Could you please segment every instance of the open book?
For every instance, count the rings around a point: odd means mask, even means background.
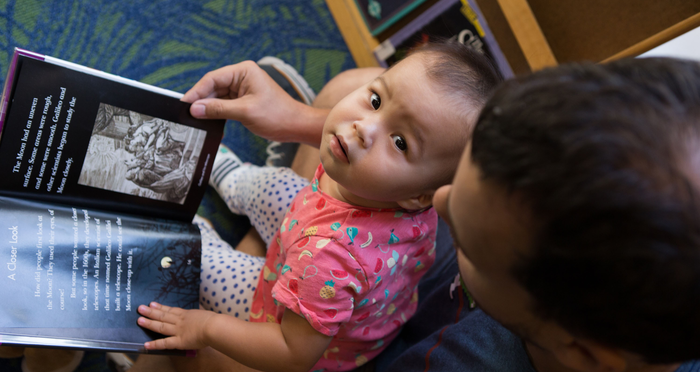
[[[224,120],[198,120],[189,115],[189,104],[179,101],[180,94],[16,48],[7,76],[0,109],[0,273],[0,343],[4,345],[50,346],[146,353],[142,343],[160,336],[137,326],[137,306],[152,301],[187,308],[197,308],[201,243],[199,231],[191,222],[207,186],[209,174],[224,128]]]

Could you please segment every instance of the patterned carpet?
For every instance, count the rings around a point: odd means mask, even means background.
[[[183,93],[208,71],[247,59],[256,60],[268,55],[281,58],[298,70],[317,93],[332,76],[355,65],[324,0],[141,0],[119,1],[95,0],[0,0],[0,54],[1,78],[3,84],[13,47],[20,47]],[[246,219],[232,216],[215,193],[209,191],[198,212],[213,221],[223,238],[234,244],[248,228]],[[252,135],[237,122],[227,122],[224,142],[245,161],[261,164],[265,161],[267,142]],[[86,357],[78,371],[105,371],[104,355],[97,353]],[[0,360],[0,370],[10,372],[19,371],[18,360]]]

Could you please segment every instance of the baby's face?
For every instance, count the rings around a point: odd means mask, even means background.
[[[351,193],[366,199],[384,202],[394,202],[416,197],[426,192],[431,193],[440,186],[450,182],[468,135],[468,123],[454,111],[455,99],[441,92],[426,74],[424,56],[419,53],[404,60],[374,80],[353,92],[338,103],[329,114],[325,123],[320,150],[322,163],[328,175]]]

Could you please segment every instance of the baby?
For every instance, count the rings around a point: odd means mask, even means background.
[[[220,147],[210,181],[235,213],[246,213],[269,247],[265,259],[245,255],[226,247],[207,223],[198,218],[204,244],[201,305],[210,311],[172,308],[154,303],[139,307],[139,325],[172,337],[146,343],[146,349],[198,349],[208,345],[248,367],[264,370],[352,370],[379,354],[395,337],[414,312],[418,298],[417,284],[433,262],[437,215],[431,207],[434,191],[450,182],[479,111],[490,91],[501,79],[484,57],[458,43],[428,44],[343,99],[327,114],[320,146],[321,162],[311,183],[285,168],[258,167],[242,163],[228,148]]]

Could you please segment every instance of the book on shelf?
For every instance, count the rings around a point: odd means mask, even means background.
[[[493,62],[505,78],[513,77],[513,73],[475,2],[471,0],[440,0],[386,39],[374,51],[374,55],[381,66],[387,67],[400,60],[412,49],[431,40],[438,39],[455,39],[462,43],[470,46],[476,50],[487,55]]]
[[[129,352],[146,352],[142,343],[162,336],[137,326],[137,306],[154,301],[186,308],[197,308],[198,301],[201,240],[199,230],[191,222],[205,191],[215,155],[223,133],[224,120],[197,120],[189,114],[189,104],[179,100],[180,94],[25,50],[16,49],[9,67],[0,109],[0,210],[3,217],[0,226],[1,282],[0,289],[0,345],[77,348]]]
[[[355,0],[358,9],[363,17],[368,29],[373,36],[376,36],[395,23],[427,0]]]

